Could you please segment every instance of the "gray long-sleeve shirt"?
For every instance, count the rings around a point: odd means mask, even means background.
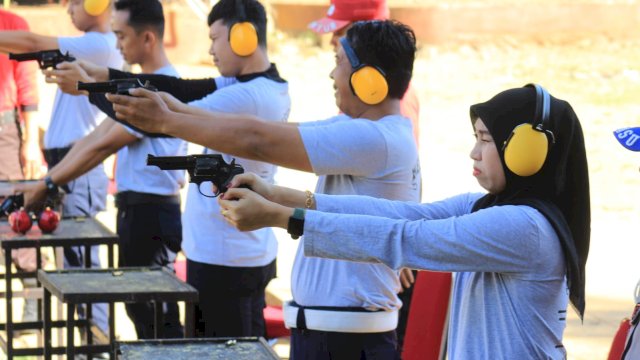
[[[329,196],[317,194],[316,198],[318,211],[308,211],[305,220],[304,241],[305,255],[379,263],[383,263],[393,268],[408,267],[412,268],[455,272],[448,345],[449,359],[562,359],[567,356],[562,343],[568,299],[563,253],[555,231],[543,215],[531,207],[510,205],[492,207],[471,213],[472,206],[482,194],[464,194],[431,204],[409,203],[354,196]]]

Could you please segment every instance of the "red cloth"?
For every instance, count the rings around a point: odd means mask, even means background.
[[[17,108],[20,110],[36,110],[38,101],[36,74],[38,69],[37,62],[33,61],[23,62],[10,61],[7,54],[0,54],[0,112],[11,110]],[[0,30],[29,30],[27,22],[22,18],[15,14],[4,10],[0,10]]]
[[[264,313],[266,332],[266,337],[269,339],[290,336],[290,330],[285,327],[284,322],[283,311],[281,307],[271,306],[265,306]]]
[[[449,301],[452,283],[452,278],[450,273],[419,271],[414,286],[403,347],[402,360],[436,360],[441,358],[442,339],[446,338]]]
[[[622,356],[625,347],[626,341],[630,327],[630,319],[625,317],[621,322],[617,331],[613,339],[610,350],[608,356],[607,360],[620,360]]]

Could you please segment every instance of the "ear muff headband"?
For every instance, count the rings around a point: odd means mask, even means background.
[[[236,0],[236,12],[240,20],[232,24],[229,29],[229,41],[232,51],[239,56],[249,56],[258,48],[258,37],[256,28],[251,22],[245,21],[246,17],[243,5],[239,2],[243,0]]]
[[[98,16],[102,14],[108,7],[111,1],[107,0],[84,0],[83,5],[84,9],[89,15],[94,16]]]
[[[555,142],[554,134],[548,129],[550,124],[550,95],[543,87],[537,84],[528,84],[525,86],[535,88],[536,92],[536,102],[535,117],[531,123],[524,123],[515,127],[503,147],[505,163],[508,169],[515,174],[524,177],[531,176],[537,173],[541,169],[544,164],[551,144]]]
[[[363,102],[369,105],[375,105],[383,101],[388,94],[388,85],[386,81],[384,72],[377,67],[361,63],[345,36],[340,39],[342,47],[348,59],[353,70],[350,77],[350,86],[353,93]]]

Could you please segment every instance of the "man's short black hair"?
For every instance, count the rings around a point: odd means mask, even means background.
[[[253,24],[256,29],[258,37],[258,45],[266,47],[267,41],[266,32],[267,22],[266,11],[263,5],[258,0],[219,0],[213,7],[208,17],[208,24],[209,26],[218,20],[223,20],[223,24],[227,26],[236,22],[240,22],[247,21]]]
[[[346,37],[361,63],[378,67],[384,72],[389,88],[388,96],[391,98],[402,99],[409,85],[411,79],[416,49],[416,41],[414,32],[410,27],[394,20],[371,20],[355,22],[347,32]]]
[[[149,29],[155,32],[160,39],[162,39],[164,34],[164,26],[165,22],[162,5],[159,0],[119,0],[115,2],[115,7],[116,11],[129,11],[129,16],[128,25],[132,27],[136,32],[140,32]]]

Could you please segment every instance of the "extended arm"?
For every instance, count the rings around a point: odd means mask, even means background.
[[[95,136],[82,139],[78,144],[81,146],[75,155],[70,157],[68,162],[66,157],[50,171],[49,175],[55,184],[65,184],[73,180],[96,166],[121,148],[137,140],[137,138],[126,131],[123,126],[119,124],[115,124],[110,120],[105,120],[107,129],[105,136]],[[100,129],[95,130],[100,131]]]
[[[41,35],[26,31],[19,30],[17,31],[0,31],[0,51],[5,52],[21,53],[57,49],[59,48],[57,37]]]
[[[109,80],[117,79],[138,78],[144,81],[149,81],[160,91],[168,92],[180,101],[184,103],[200,99],[213,92],[217,89],[215,79],[211,78],[201,79],[183,79],[166,75],[152,74],[136,74],[113,69],[109,69]]]
[[[395,269],[402,267],[442,271],[501,272],[509,273],[536,272],[545,272],[545,257],[552,253],[561,253],[559,243],[552,228],[544,217],[531,208],[508,206],[440,220],[422,220],[412,221],[362,215],[333,214],[310,211],[305,216],[304,238],[305,255],[374,263],[381,262]]]
[[[133,96],[121,96],[108,94],[107,98],[114,103],[114,108],[117,117],[149,132],[162,133],[181,138],[224,153],[253,160],[262,161],[290,168],[309,172],[313,171],[312,167],[300,134],[296,126],[292,126],[288,124],[264,121],[253,116],[222,113],[208,113],[204,115],[194,115],[177,113],[171,110],[158,94],[141,89],[135,89],[130,92]]]
[[[121,148],[137,140],[137,138],[125,130],[123,126],[107,119],[92,133],[77,142],[67,156],[48,173],[54,183],[60,185],[65,184],[75,179],[95,167],[110,155],[114,153]],[[25,207],[37,203],[43,199],[46,191],[46,187],[43,181],[37,183],[26,185],[21,189],[25,194]]]

